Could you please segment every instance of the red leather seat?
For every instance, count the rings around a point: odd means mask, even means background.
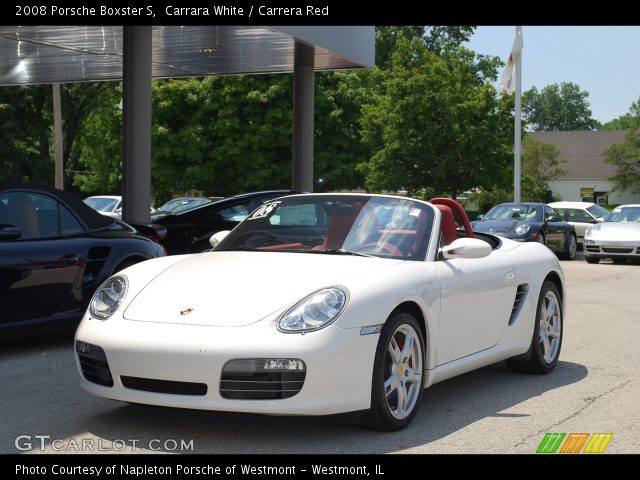
[[[442,218],[441,223],[441,229],[446,245],[450,244],[458,238],[457,231],[457,225],[452,211],[450,207],[445,205],[436,204],[435,206],[441,213]]]
[[[359,201],[353,204],[354,211],[351,214],[343,216],[331,216],[329,220],[327,231],[323,243],[312,248],[312,250],[338,249],[342,247],[345,240],[357,217],[362,209],[362,205]]]

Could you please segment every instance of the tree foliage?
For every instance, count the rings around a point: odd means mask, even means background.
[[[471,55],[459,50],[459,54],[436,54],[419,39],[408,40],[401,38],[397,41],[389,70],[382,72],[381,94],[363,108],[362,120],[364,141],[372,145],[373,153],[369,161],[362,163],[359,168],[366,176],[366,187],[373,191],[406,189],[413,194],[427,187],[438,193],[456,194],[479,185],[488,186],[496,183],[496,173],[506,166],[509,158],[509,132],[512,132],[510,111],[502,109],[493,86],[488,83]]]
[[[531,202],[547,202],[548,182],[566,173],[561,164],[567,161],[561,158],[560,152],[557,146],[546,142],[538,141],[525,134],[522,141],[521,162],[521,200]],[[481,211],[486,211],[496,204],[513,201],[513,189],[504,187],[490,190],[481,190],[471,196],[470,200],[477,204]],[[507,170],[513,180],[513,164]]]
[[[615,183],[615,189],[620,190],[629,190],[633,193],[640,193],[640,124],[636,124],[627,132],[624,143],[615,144],[611,145],[604,153],[605,161],[616,166],[618,172],[611,178]]]
[[[600,125],[598,121],[593,119],[587,98],[588,92],[580,90],[579,86],[570,82],[564,82],[559,85],[554,84],[544,87],[539,93],[535,86],[523,94],[523,112],[525,120],[533,131],[557,131],[590,130],[598,129]]]
[[[630,106],[629,112],[614,119],[606,123],[602,127],[603,130],[628,130],[640,124],[640,97]]]

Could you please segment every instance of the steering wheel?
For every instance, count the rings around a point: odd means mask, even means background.
[[[368,250],[377,252],[382,251],[391,256],[399,256],[404,257],[404,253],[398,248],[394,245],[390,243],[380,241],[382,242],[374,242],[365,244],[358,247],[356,251]]]

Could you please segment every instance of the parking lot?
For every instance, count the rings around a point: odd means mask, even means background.
[[[54,450],[63,452],[166,451],[205,453],[533,453],[546,432],[612,432],[613,437],[606,451],[613,453],[640,453],[640,384],[637,373],[640,362],[640,304],[637,291],[640,280],[640,265],[615,265],[607,261],[597,265],[588,265],[580,256],[575,262],[563,262],[568,286],[568,298],[562,354],[557,369],[547,376],[530,376],[512,373],[503,362],[436,385],[426,391],[419,413],[409,428],[392,434],[363,430],[349,418],[272,417],[137,406],[91,397],[79,389],[71,336],[28,339],[0,346],[0,379],[2,390],[0,453],[17,453],[16,437],[23,435],[18,444],[32,453]]]

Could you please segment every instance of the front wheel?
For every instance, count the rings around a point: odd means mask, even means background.
[[[600,262],[600,258],[598,257],[589,256],[585,256],[585,259],[587,263],[592,264],[597,264]]]
[[[371,409],[362,417],[362,425],[368,428],[384,431],[393,431],[401,429],[408,425],[416,415],[423,391],[424,381],[424,341],[422,332],[417,321],[410,313],[398,312],[387,321],[381,333],[376,352],[373,369],[371,401]]]
[[[543,285],[538,301],[532,341],[528,351],[524,354],[507,360],[507,364],[515,371],[526,373],[541,374],[549,373],[556,365],[560,354],[563,330],[563,313],[561,296],[555,283],[548,280]]]

